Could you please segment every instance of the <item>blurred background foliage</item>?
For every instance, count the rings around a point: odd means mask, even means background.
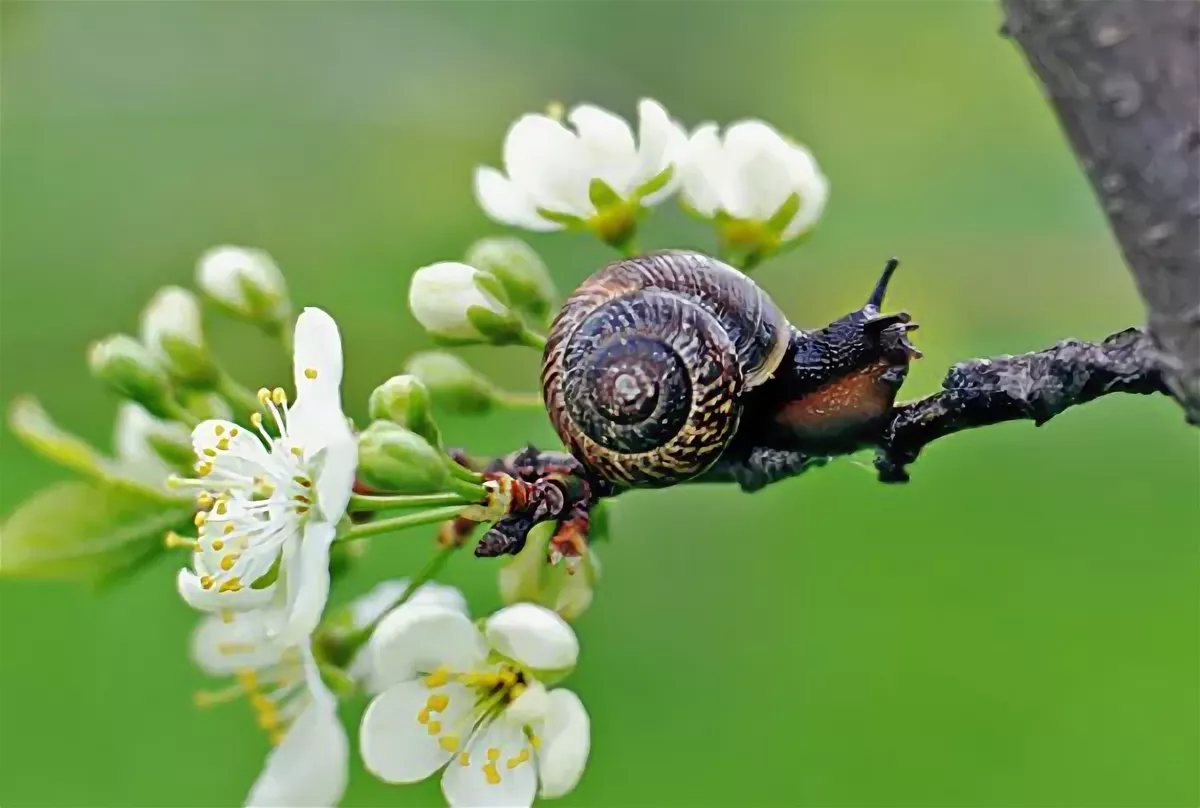
[[[368,392],[428,342],[405,309],[406,280],[417,265],[459,256],[473,238],[496,230],[472,204],[470,168],[498,160],[503,130],[519,113],[588,99],[629,115],[642,94],[659,99],[686,124],[759,115],[811,146],[834,188],[824,223],[810,243],[756,275],[798,324],[820,324],[862,303],[886,256],[904,259],[891,302],[916,314],[925,356],[909,378],[909,396],[934,390],[948,365],[963,357],[1039,349],[1066,335],[1096,338],[1141,320],[1141,306],[1086,186],[1017,52],[1000,37],[992,2],[594,3],[3,3],[0,351],[3,401],[28,390],[83,435],[106,441],[115,404],[88,381],[82,352],[91,339],[136,325],[137,310],[159,285],[189,282],[196,257],[212,243],[242,243],[270,250],[287,273],[298,303],[327,307],[345,330],[348,407],[362,416]],[[1200,496],[1197,438],[1167,399],[1112,398],[1069,413],[1040,431],[1023,422],[956,437],[929,449],[907,487],[884,487],[850,460],[753,496],[708,488],[633,494],[618,501],[598,601],[577,625],[584,646],[573,682],[594,716],[593,762],[567,805],[978,806],[1194,806],[1200,799]],[[0,590],[0,805],[214,806],[240,802],[268,748],[244,704],[198,712],[190,693],[205,683],[185,657],[194,618],[173,592],[174,557],[100,599],[81,586],[9,580]],[[534,412],[444,422],[452,441],[488,453],[552,439],[545,417]],[[253,387],[287,380],[283,358],[249,329],[210,317],[210,334],[238,375]],[[335,600],[411,569],[430,552],[428,530],[380,538],[335,594]],[[60,476],[5,435],[0,450],[0,512]],[[608,258],[605,248],[577,236],[535,238],[565,292]],[[370,780],[358,765],[345,805],[430,805],[437,786],[392,789]],[[537,359],[529,350],[466,351],[509,388],[534,390]],[[480,610],[496,607],[495,564],[461,556],[448,571]],[[710,247],[711,237],[673,210],[652,217],[644,245]]]

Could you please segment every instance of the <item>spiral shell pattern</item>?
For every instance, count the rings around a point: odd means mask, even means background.
[[[544,401],[556,430],[570,451],[593,472],[616,484],[643,487],[666,487],[702,473],[718,459],[739,425],[742,392],[765,381],[777,367],[787,346],[788,322],[760,287],[735,269],[697,252],[670,251],[614,262],[591,276],[571,295],[553,323],[544,355],[542,374]]]

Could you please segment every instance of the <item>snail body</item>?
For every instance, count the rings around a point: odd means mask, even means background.
[[[768,380],[785,356],[791,328],[781,311],[754,282],[730,266],[696,252],[669,251],[614,262],[591,276],[571,295],[551,326],[543,361],[542,384],[546,409],[563,444],[589,469],[613,484],[643,487],[668,486],[697,476],[717,462],[739,427],[744,393]]]

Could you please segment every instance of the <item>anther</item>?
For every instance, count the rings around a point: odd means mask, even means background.
[[[507,760],[507,768],[511,769],[515,769],[522,763],[527,762],[530,758],[530,750],[524,747],[517,756],[512,757]]]
[[[215,424],[214,431],[215,435],[219,437],[223,435],[225,431],[225,427],[221,424]]]
[[[302,486],[306,488],[311,488],[312,484],[311,480],[303,476],[298,475],[293,477],[293,481]]]
[[[466,767],[470,765],[470,755],[466,752],[461,752],[458,757],[458,762],[460,766]]]
[[[225,515],[228,509],[226,501],[222,499],[217,501],[215,505],[215,510],[218,515]]]
[[[263,415],[259,412],[255,412],[251,414],[250,418],[252,425],[256,428],[261,429],[263,424]]]
[[[427,725],[431,721],[430,713],[428,709],[422,709],[418,714],[417,719],[419,723],[423,725]]]
[[[237,529],[233,523],[226,523],[223,528],[223,532],[226,536],[232,533]]]
[[[219,592],[235,592],[240,591],[244,588],[242,585],[239,577],[235,576],[222,583],[219,588]]]
[[[238,558],[238,554],[234,553],[230,553],[221,558],[220,567],[223,571],[228,571],[233,568]]]
[[[430,735],[437,735],[441,733],[442,727],[441,723],[436,720],[431,720],[427,726],[427,730]]]
[[[501,754],[500,749],[495,747],[492,747],[487,749],[486,755],[489,762],[494,762],[499,760]]]
[[[168,531],[164,537],[164,543],[167,548],[172,549],[190,549],[195,550],[199,548],[198,542],[196,540],[183,537],[173,531]]]
[[[539,749],[541,745],[541,741],[539,737],[535,734],[531,732],[528,736],[530,744],[533,749]]]
[[[229,450],[230,446],[230,442],[228,438],[221,438],[216,445],[217,449],[221,451],[225,451]]]
[[[195,515],[193,521],[196,527],[203,527],[207,520],[208,514],[204,511],[198,511]]]
[[[288,400],[286,393],[282,388],[275,388],[272,393],[272,398],[275,404],[280,405],[286,405]]]
[[[499,785],[501,781],[501,778],[495,762],[489,762],[482,767],[486,780],[489,785]]]
[[[427,700],[426,709],[430,712],[442,712],[447,708],[449,701],[449,697],[445,694],[432,694]]]
[[[265,387],[261,388],[257,391],[257,397],[261,403],[266,404],[271,398],[271,391]]]
[[[310,380],[315,380],[318,376],[318,371],[314,368],[305,368],[304,373],[305,377]]]
[[[199,507],[207,509],[211,507],[215,501],[213,495],[206,491],[201,491],[196,496],[196,500]]]
[[[211,543],[211,547],[214,552],[218,552],[222,550],[226,543],[221,539],[213,539]]]
[[[448,669],[443,665],[425,677],[424,682],[425,686],[429,688],[433,688],[442,686],[448,683],[450,678]]]
[[[203,589],[211,589],[214,583],[214,577],[206,575],[200,578],[200,582]]]
[[[203,477],[209,475],[213,469],[213,464],[210,462],[201,462],[196,465],[196,471],[199,476]]]
[[[237,426],[230,429],[229,434],[230,438],[235,438],[240,434],[240,430]]]
[[[451,753],[458,752],[460,740],[458,735],[449,734],[447,735],[442,735],[438,740],[439,747],[444,751]]]

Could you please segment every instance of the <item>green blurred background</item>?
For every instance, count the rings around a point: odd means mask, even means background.
[[[3,400],[32,391],[66,424],[106,442],[115,403],[89,382],[82,355],[88,340],[135,325],[138,308],[159,285],[190,282],[195,258],[210,244],[232,242],[267,248],[286,271],[298,303],[323,305],[341,322],[348,351],[346,402],[361,415],[368,392],[428,342],[405,309],[406,280],[418,265],[459,256],[473,238],[496,231],[471,201],[471,166],[496,160],[509,121],[552,100],[597,102],[627,115],[648,94],[686,123],[762,116],[812,147],[834,188],[824,223],[811,243],[757,275],[797,324],[820,324],[862,303],[886,256],[904,259],[891,302],[915,312],[925,354],[905,392],[929,393],[956,359],[1041,348],[1064,336],[1098,337],[1141,320],[1141,306],[1087,187],[1017,51],[997,35],[999,11],[991,2],[635,3],[3,3],[2,316]],[[679,806],[1193,806],[1200,802],[1200,468],[1197,437],[1167,399],[1111,398],[1067,414],[1040,431],[1023,422],[958,436],[930,448],[907,487],[883,487],[851,460],[753,496],[712,488],[633,494],[618,501],[599,599],[580,622],[582,664],[571,680],[594,716],[593,758],[583,783],[562,805]],[[213,806],[239,803],[268,750],[244,703],[198,712],[190,693],[207,684],[186,660],[186,639],[195,619],[173,592],[174,557],[101,599],[80,586],[19,581],[0,584],[0,805]],[[254,387],[288,379],[280,354],[247,328],[211,317],[210,334],[239,376]],[[444,423],[454,442],[492,453],[553,436],[543,415],[525,413]],[[411,570],[430,553],[426,533],[379,538],[334,599]],[[3,435],[0,512],[62,475]],[[609,256],[581,236],[536,237],[565,292]],[[437,787],[390,788],[371,780],[357,764],[345,805],[431,805]],[[466,352],[510,388],[534,389],[537,357],[515,349]],[[448,570],[481,612],[496,607],[495,564],[462,556]],[[712,237],[672,209],[650,219],[644,244],[710,247]]]

